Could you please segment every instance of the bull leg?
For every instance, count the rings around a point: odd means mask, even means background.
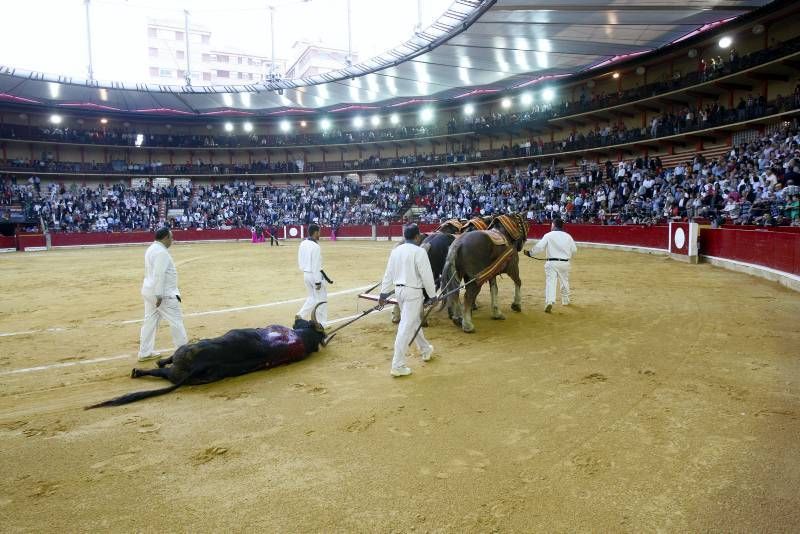
[[[131,378],[137,378],[145,376],[152,376],[156,377],[163,378],[170,380],[171,372],[171,368],[140,369],[134,368],[131,373]]]
[[[173,359],[174,355],[170,355],[169,357],[157,360],[156,365],[160,368],[162,368],[173,363]]]
[[[400,322],[401,318],[400,312],[400,308],[398,304],[395,304],[392,309],[392,323],[396,324]]]
[[[473,333],[475,330],[472,320],[472,307],[479,292],[480,288],[477,288],[475,284],[470,284],[465,291],[464,304],[463,309],[462,330],[467,333]]]
[[[497,281],[496,277],[490,280],[491,307],[491,315],[492,319],[499,320],[504,320],[505,317],[500,310],[498,302],[498,290]]]

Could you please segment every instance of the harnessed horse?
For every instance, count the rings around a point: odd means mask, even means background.
[[[474,332],[472,317],[473,305],[482,285],[488,281],[490,285],[492,318],[498,320],[505,319],[498,306],[496,277],[500,274],[507,274],[515,282],[515,293],[511,308],[515,311],[521,311],[521,280],[519,276],[519,254],[527,238],[528,224],[521,214],[499,215],[492,221],[487,230],[480,230],[461,234],[450,246],[443,270],[444,292],[453,291],[465,280],[470,281],[466,284],[463,308],[457,291],[449,298],[447,303],[450,315],[454,322],[466,332]]]

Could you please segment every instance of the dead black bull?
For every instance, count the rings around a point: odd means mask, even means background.
[[[311,321],[296,319],[293,328],[276,325],[268,326],[264,328],[234,329],[219,337],[187,344],[178,348],[172,356],[157,361],[158,369],[132,369],[131,378],[153,376],[168,379],[173,385],[166,388],[129,393],[88,407],[86,409],[121,405],[168,393],[184,385],[204,384],[239,375],[300,361],[326,344],[324,330],[316,320],[316,306]]]

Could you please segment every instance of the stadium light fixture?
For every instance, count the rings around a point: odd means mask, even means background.
[[[226,106],[229,107],[233,106],[233,98],[231,94],[225,93],[221,96],[223,96],[223,101]]]
[[[307,125],[306,120],[305,122],[304,120],[300,122],[300,126],[303,128],[305,128]]]
[[[108,123],[108,119],[104,118],[101,118],[100,121],[100,123],[105,125],[106,124]]]
[[[725,36],[720,39],[718,43],[719,47],[725,49],[731,46],[732,42],[732,38],[728,36]]]
[[[328,118],[323,118],[320,122],[320,126],[323,131],[324,131],[328,130],[331,126],[331,122]]]
[[[253,130],[253,124],[250,122],[246,122],[243,124],[243,128],[245,132],[252,132]]]
[[[99,91],[99,95],[101,100],[103,101],[107,101],[108,100],[108,96],[107,91],[105,88],[101,88]]]
[[[377,127],[380,123],[381,121],[380,116],[376,114],[371,117],[371,124],[373,127]]]
[[[542,92],[542,96],[545,101],[549,103],[553,101],[555,97],[555,91],[551,88],[545,88]]]
[[[508,97],[504,97],[501,101],[501,106],[505,109],[507,109],[511,107],[511,99]]]
[[[392,125],[396,125],[399,124],[400,121],[399,116],[395,113],[393,113],[390,117],[390,122]]]
[[[620,78],[620,74],[619,72],[615,72],[612,74],[612,78],[614,79],[618,79]]]
[[[464,114],[468,116],[471,116],[474,112],[474,105],[470,103],[467,103],[464,107]]]
[[[58,98],[60,93],[60,85],[57,83],[53,82],[49,82],[48,85],[49,91],[51,98]]]
[[[138,134],[137,135],[135,141],[135,146],[137,147],[141,147],[144,141],[144,135],[140,133]]]
[[[226,122],[224,125],[224,130],[227,132],[232,132],[234,128],[233,124],[230,122]]]
[[[526,92],[521,95],[521,100],[522,104],[526,106],[530,106],[533,102],[533,97],[532,93],[528,92]]]
[[[283,132],[287,132],[290,130],[291,126],[289,122],[290,121],[283,119],[280,123],[280,130]]]
[[[364,119],[360,116],[356,116],[355,118],[354,116],[352,123],[355,128],[358,129],[362,128],[364,125]]]
[[[433,109],[430,107],[424,107],[420,112],[420,117],[423,123],[425,123],[429,122],[433,119],[434,113]]]
[[[54,114],[50,116],[50,122],[54,124],[59,124],[62,122],[62,118],[61,116],[57,114]]]

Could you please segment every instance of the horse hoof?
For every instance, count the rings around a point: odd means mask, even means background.
[[[492,318],[494,320],[505,320],[506,318],[503,314],[493,315]]]
[[[401,319],[397,318],[398,319],[392,318],[392,321],[391,319],[392,324],[397,324],[401,321],[399,320]]]
[[[139,370],[135,368],[133,368],[131,372],[131,378],[137,378],[141,376],[139,373]]]
[[[462,319],[458,318],[452,318],[453,323],[457,326],[460,327],[462,326]]]
[[[466,328],[462,328],[464,333],[466,333],[470,334],[475,332],[475,331],[474,327],[472,327],[468,329]]]
[[[421,326],[425,328],[427,328],[429,325],[427,321],[425,321],[421,323]]]
[[[516,312],[521,312],[521,305],[515,303],[511,305],[511,309]]]

